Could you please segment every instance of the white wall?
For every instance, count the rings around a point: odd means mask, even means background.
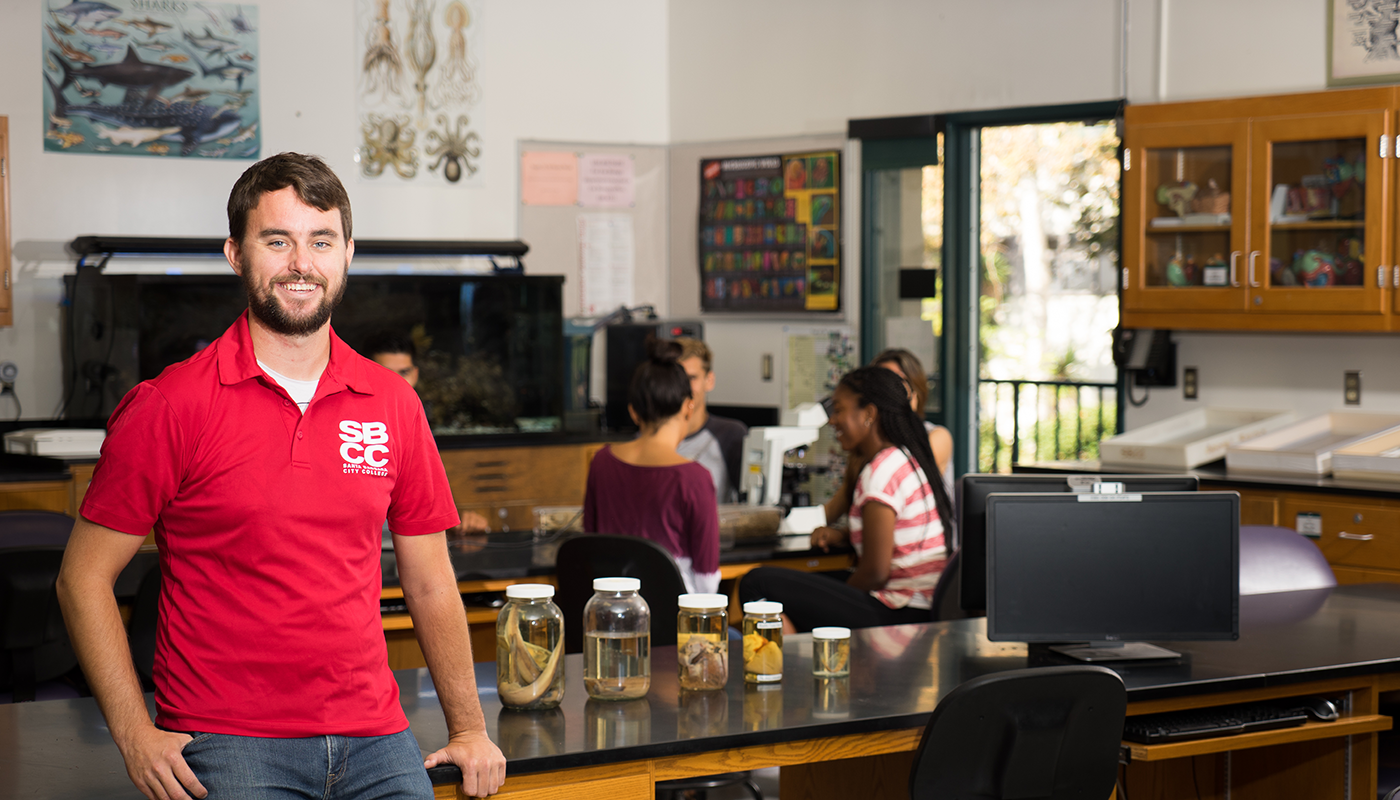
[[[354,99],[356,51],[352,0],[283,0],[259,4],[263,154],[294,150],[320,154],[339,172],[351,196],[357,238],[515,239],[516,235],[517,139],[665,144],[669,139],[667,56],[668,7],[657,0],[597,0],[588,4],[560,0],[484,0],[478,53],[483,97],[470,116],[482,138],[479,183],[468,187],[358,179],[353,159],[359,136]],[[58,325],[59,273],[72,265],[59,246],[81,234],[184,236],[226,236],[225,205],[229,188],[249,162],[74,155],[42,152],[41,2],[0,2],[0,114],[9,116],[13,231],[17,271],[15,327],[0,330],[0,359],[16,361],[22,371],[17,388],[27,417],[47,416],[58,401],[61,385]]]
[[[1400,413],[1400,371],[1396,368],[1400,337],[1382,334],[1358,335],[1334,334],[1263,334],[1176,332],[1172,338],[1177,342],[1178,385],[1173,388],[1152,388],[1147,393],[1148,401],[1140,407],[1127,406],[1127,428],[1131,429],[1203,406],[1293,410],[1304,416],[1330,411],[1347,409]],[[1362,403],[1358,406],[1344,406],[1343,382],[1346,371],[1362,372]],[[1179,374],[1186,366],[1198,369],[1199,397],[1195,402],[1183,399]],[[1134,396],[1142,400],[1144,389],[1134,389]]]

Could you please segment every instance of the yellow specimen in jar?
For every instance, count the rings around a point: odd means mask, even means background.
[[[746,672],[767,675],[778,674],[782,672],[783,667],[781,643],[766,638],[757,632],[744,635],[743,640],[743,655]]]

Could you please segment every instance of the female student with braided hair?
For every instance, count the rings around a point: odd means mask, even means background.
[[[844,584],[823,576],[777,568],[757,568],[742,578],[739,594],[744,601],[767,599],[782,602],[790,625],[800,632],[827,625],[861,628],[928,620],[933,591],[946,561],[943,520],[951,519],[952,506],[942,484],[922,420],[910,407],[908,386],[894,371],[871,365],[845,374],[835,391],[830,422],[843,449],[864,463],[856,479],[850,509],[850,531],[819,527],[811,536],[814,548],[849,542],[859,554],[859,564]]]
[[[677,447],[686,436],[691,415],[696,411],[689,376],[678,362],[683,348],[675,341],[654,342],[648,359],[638,366],[629,385],[628,410],[641,433],[632,441],[603,447],[592,460],[587,478],[583,523],[585,532],[630,535],[651,539],[671,553],[678,562],[688,592],[715,593],[719,583],[719,540],[718,509],[713,479],[705,466],[678,455]]]

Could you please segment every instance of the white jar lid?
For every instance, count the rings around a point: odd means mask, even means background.
[[[552,598],[555,593],[555,587],[548,584],[512,584],[505,589],[507,598],[528,599]]]
[[[850,638],[851,630],[845,627],[819,627],[813,629],[811,632],[813,639],[846,639]]]
[[[641,584],[640,580],[636,578],[618,577],[609,577],[607,578],[596,578],[593,582],[593,590],[604,592],[614,592],[639,591]]]
[[[779,602],[767,601],[754,601],[743,604],[743,611],[745,614],[766,615],[773,615],[782,613],[783,609],[783,604]]]
[[[696,593],[678,595],[678,607],[688,609],[721,609],[728,606],[729,598],[725,594],[709,593]]]

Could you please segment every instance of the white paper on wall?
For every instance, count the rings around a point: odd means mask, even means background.
[[[635,241],[631,214],[579,214],[577,226],[579,239],[580,267],[580,311],[583,316],[597,316],[609,313],[621,305],[634,306],[635,264]]]

